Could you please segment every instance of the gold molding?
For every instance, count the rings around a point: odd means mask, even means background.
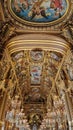
[[[2,6],[0,1],[0,19],[4,21],[5,21],[5,19]]]
[[[7,57],[9,63],[10,63],[14,73],[17,85],[17,89],[20,95],[22,101],[22,95],[21,97],[22,93],[21,95],[21,89],[19,87],[18,79],[15,71],[15,67],[11,59],[11,57],[7,48],[5,49],[5,53]]]
[[[14,40],[9,42],[8,44],[7,42],[7,46],[5,47],[7,47],[10,54],[10,55],[15,52],[18,51],[25,50],[29,50],[37,48],[41,48],[45,50],[54,51],[60,52],[61,54],[65,54],[68,49],[70,49],[69,44],[70,43],[68,43],[62,39],[60,37],[60,41],[58,38],[57,40],[57,36],[56,38],[52,40],[53,39],[43,40],[24,40],[26,39],[22,40],[24,39],[21,40],[17,39],[19,40]]]

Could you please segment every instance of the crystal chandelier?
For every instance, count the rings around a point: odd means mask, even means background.
[[[54,101],[54,105],[52,110],[50,109],[47,110],[47,113],[43,120],[41,125],[40,126],[39,130],[67,130],[67,124],[66,123],[67,119],[65,110],[63,102],[59,99],[58,101],[58,99]]]
[[[22,103],[21,105],[21,100],[19,100],[19,96],[15,96],[12,100],[11,98],[9,103],[8,101],[8,107],[6,112],[5,121],[5,130],[22,130],[27,129],[25,130],[30,130],[30,128],[27,120],[23,109],[21,107]]]

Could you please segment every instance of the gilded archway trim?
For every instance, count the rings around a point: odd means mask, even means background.
[[[46,35],[44,36],[40,34],[41,35],[36,35],[36,38],[34,34],[32,38],[32,35],[27,35],[27,36],[25,35],[20,36],[10,40],[7,44],[7,48],[8,48],[10,54],[11,54],[18,51],[24,50],[27,49],[25,50],[30,50],[34,48],[41,48],[45,50],[54,51],[60,52],[62,54],[66,54],[67,50],[70,49],[69,44],[70,43],[68,43],[63,39],[59,37],[54,36],[50,36],[49,34],[48,38]],[[30,40],[27,40],[28,36],[29,37]],[[38,39],[39,37],[39,41]]]

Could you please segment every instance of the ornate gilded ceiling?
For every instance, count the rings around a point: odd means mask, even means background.
[[[0,76],[0,89],[2,89],[3,93],[7,91],[8,99],[9,105],[10,103],[10,101],[16,99],[13,97],[19,96],[19,100],[17,101],[21,100],[22,103],[21,108],[23,108],[26,116],[31,127],[34,123],[34,122],[40,126],[42,119],[44,123],[45,122],[43,117],[47,115],[48,110],[50,110],[50,114],[51,114],[52,110],[55,109],[59,111],[61,111],[64,109],[63,113],[64,112],[65,113],[65,107],[62,101],[60,101],[61,99],[61,91],[72,92],[69,90],[72,90],[73,78],[73,57],[71,52],[69,51],[67,51],[66,55],[64,55],[58,52],[54,51],[45,50],[41,48],[33,48],[32,50],[28,50],[24,49],[25,50],[15,52],[10,55],[8,51],[8,48],[6,48],[2,59],[0,63],[0,66],[2,74]],[[48,116],[49,119],[53,115],[49,115]],[[8,106],[6,107],[6,111],[8,110]],[[68,60],[69,62],[71,64],[68,64]]]
[[[44,130],[43,123],[44,125],[45,119],[44,121],[43,119],[47,117],[51,120],[51,115],[54,114],[53,112],[57,113],[57,110],[60,114],[65,114],[65,105],[63,101],[62,100],[62,93],[65,92],[65,94],[69,94],[73,104],[72,96],[73,98],[73,52],[71,52],[72,47],[73,43],[73,17],[71,17],[73,12],[73,5],[72,0],[47,0],[43,1],[39,0],[9,0],[11,1],[6,0],[4,1],[2,0],[0,4],[1,9],[2,13],[2,17],[0,25],[1,25],[0,30],[0,46],[1,50],[0,71],[1,72],[0,79],[0,103],[1,107],[0,109],[1,113],[0,115],[0,119],[5,118],[5,115],[3,115],[3,112],[8,112],[6,111],[12,112],[11,109],[11,101],[13,102],[18,96],[18,103],[20,100],[19,112],[23,109],[24,112],[27,117],[28,121],[31,126],[35,123],[40,125],[42,120],[43,121],[41,126],[40,129]],[[59,118],[58,117],[57,114],[55,117]]]
[[[53,106],[52,102],[54,99],[54,97],[59,96],[59,89],[57,89],[57,84],[58,86],[59,82],[56,84],[57,79],[61,70],[61,68],[64,62],[66,54],[67,56],[68,54],[67,53],[70,48],[69,44],[63,39],[62,38],[51,35],[45,35],[37,34],[37,37],[34,33],[32,38],[32,34],[28,34],[28,36],[27,35],[23,35],[17,36],[13,38],[7,43],[5,51],[5,54],[8,60],[8,66],[11,66],[10,77],[11,79],[9,83],[8,83],[11,87],[9,94],[12,99],[15,95],[19,95],[21,100],[22,100],[22,105],[24,109],[24,111],[26,115],[30,125],[34,124],[34,119],[36,123],[40,124],[43,117],[47,112],[47,108],[52,110]],[[61,78],[61,74],[63,73],[62,71],[59,78]],[[36,119],[38,116],[39,120]],[[28,40],[28,37],[29,37],[30,40]]]

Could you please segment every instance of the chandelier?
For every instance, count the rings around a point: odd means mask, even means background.
[[[21,106],[22,106],[21,99],[20,101],[19,96],[15,96],[15,97],[11,99],[11,97],[9,100],[6,112],[5,119],[5,130],[22,130],[27,129],[25,130],[30,130],[30,128],[27,120],[25,115],[24,110]]]
[[[47,113],[42,122],[40,126],[39,130],[67,130],[67,126],[66,122],[67,124],[67,119],[65,110],[64,105],[62,101],[62,100],[59,99],[58,101],[58,99],[54,101],[54,104],[53,109],[49,109],[48,108]]]

